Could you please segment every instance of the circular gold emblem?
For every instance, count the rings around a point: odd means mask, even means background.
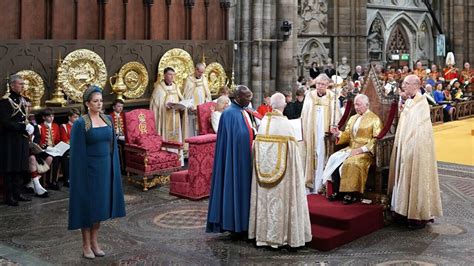
[[[146,89],[148,85],[149,79],[148,75],[147,70],[144,65],[135,61],[126,63],[119,71],[119,76],[122,76],[124,82],[128,89],[124,94],[125,97],[130,98],[140,98],[144,94]]]
[[[222,65],[216,62],[213,62],[206,67],[204,74],[208,81],[209,89],[212,96],[218,95],[219,92],[221,88],[225,86],[227,78],[225,71]]]
[[[65,57],[57,74],[59,83],[62,87],[66,95],[72,100],[76,102],[82,102],[82,95],[88,84],[94,84],[104,88],[107,80],[107,72],[106,67],[101,57],[93,51],[86,49],[79,49],[70,53]]]
[[[18,75],[23,79],[25,84],[24,87],[23,95],[31,100],[33,109],[40,109],[41,99],[45,91],[44,84],[43,80],[39,74],[31,70],[21,70],[15,74]]]
[[[194,68],[193,61],[190,55],[184,49],[175,48],[168,51],[164,54],[160,60],[158,69],[157,78],[157,82],[161,82],[163,77],[163,72],[166,67],[172,67],[175,71],[176,74],[174,82],[180,89],[182,93],[184,84],[187,77],[194,72]]]

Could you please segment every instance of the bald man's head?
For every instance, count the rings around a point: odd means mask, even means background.
[[[409,75],[407,76],[406,76],[402,84],[402,86],[405,92],[408,97],[412,97],[415,96],[418,91],[419,91],[421,83],[419,78],[415,75]]]

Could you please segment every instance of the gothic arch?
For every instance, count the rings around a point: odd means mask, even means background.
[[[377,62],[383,61],[383,49],[386,42],[386,38],[384,37],[384,33],[386,30],[386,24],[381,14],[378,10],[370,17],[370,23],[367,28],[367,49],[368,57],[370,61],[379,61]]]
[[[402,11],[395,15],[386,25],[387,25],[387,29],[390,30],[398,23],[402,23],[407,27],[409,28],[411,32],[412,32],[416,31],[417,27],[417,24],[406,12]]]
[[[387,27],[385,20],[384,20],[382,15],[379,10],[376,10],[375,13],[371,14],[369,18],[368,16],[367,22],[368,20],[367,35],[369,35],[370,30],[375,19],[379,19],[381,23],[382,26],[382,30],[385,31]]]
[[[388,40],[385,45],[384,56],[385,61],[387,61],[391,47],[393,44],[393,34],[401,34],[406,42],[407,49],[410,55],[409,66],[411,69],[413,66],[413,61],[416,57],[417,45],[417,38],[416,34],[418,29],[418,26],[414,20],[404,12],[400,12],[391,19],[387,24],[387,29],[385,32],[385,40]]]
[[[322,42],[316,38],[308,39],[302,47],[300,53],[298,57],[300,61],[299,65],[301,65],[306,68],[309,68],[313,62],[317,62],[320,66],[326,63],[329,56],[328,54],[328,50]]]

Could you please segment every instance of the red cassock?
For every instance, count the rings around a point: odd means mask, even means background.
[[[71,123],[67,123],[65,124],[61,124],[60,129],[60,140],[68,144],[69,144],[70,140],[70,134],[72,126]]]
[[[60,142],[61,141],[60,134],[60,129],[58,124],[54,123],[51,124],[51,128],[50,128],[44,123],[43,123],[39,125],[40,133],[40,146],[44,147],[48,145],[53,146]]]
[[[456,78],[459,78],[458,71],[458,69],[454,67],[449,67],[451,68],[445,68],[443,72],[443,76],[446,82],[450,82],[452,80]]]
[[[272,107],[268,105],[262,103],[259,107],[258,106],[257,112],[263,116],[268,112],[271,112],[272,111]]]
[[[110,115],[111,116],[114,127],[114,132],[122,132],[122,134],[119,134],[125,136],[126,134],[125,117],[124,112],[121,112],[119,116],[117,116],[115,112],[111,112]]]

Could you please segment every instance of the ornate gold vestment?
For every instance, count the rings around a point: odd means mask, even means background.
[[[315,173],[319,165],[322,169],[319,171],[322,173],[325,163],[327,160],[327,154],[321,158],[317,158],[319,157],[316,151],[318,145],[323,145],[321,148],[325,150],[324,140],[321,144],[318,140],[323,139],[326,132],[329,132],[330,125],[338,122],[341,116],[340,110],[338,107],[334,108],[334,93],[327,89],[326,95],[322,96],[323,97],[318,96],[316,90],[314,90],[308,93],[305,99],[301,115],[303,132],[303,137],[306,147],[305,174],[306,178],[306,186],[313,189],[314,185]],[[337,112],[333,115],[334,110]],[[319,135],[323,133],[323,137]],[[319,164],[317,160],[323,160],[319,162]]]
[[[340,136],[337,144],[348,144],[350,145],[342,150],[353,150],[365,146],[369,151],[358,155],[348,157],[343,163],[342,166],[340,185],[340,192],[357,192],[364,193],[369,168],[373,161],[374,151],[374,147],[376,139],[383,127],[380,119],[374,112],[368,111],[362,115],[357,114],[352,116],[349,120],[344,131]],[[355,135],[353,129],[355,123],[360,116],[361,118],[359,126]]]
[[[212,100],[208,84],[208,82],[205,76],[203,75],[200,79],[196,79],[193,74],[188,76],[185,83],[184,88],[184,99],[193,99],[194,105],[195,108],[198,105],[206,102],[210,102]]]
[[[401,215],[406,216],[410,219],[423,220],[428,220],[433,218],[433,216],[442,216],[442,211],[437,166],[435,155],[434,143],[432,126],[430,116],[430,108],[425,96],[418,93],[414,99],[407,100],[404,108],[400,115],[399,123],[398,124],[391,159],[389,177],[389,193],[392,193],[392,210]]]
[[[154,90],[151,97],[150,108],[155,114],[155,123],[158,134],[162,136],[164,140],[183,142],[183,133],[184,131],[182,127],[186,125],[186,123],[181,123],[181,116],[180,111],[165,107],[168,102],[178,103],[183,98],[176,84],[173,83],[171,86],[167,86],[163,81],[157,85]],[[185,121],[187,119],[186,111],[183,117]]]
[[[303,246],[311,240],[311,232],[309,214],[305,190],[302,159],[299,153],[293,130],[286,117],[278,110],[274,110],[263,118],[255,141],[253,145],[254,160],[249,219],[249,238],[255,238],[257,246],[268,245],[289,245],[293,247]]]

